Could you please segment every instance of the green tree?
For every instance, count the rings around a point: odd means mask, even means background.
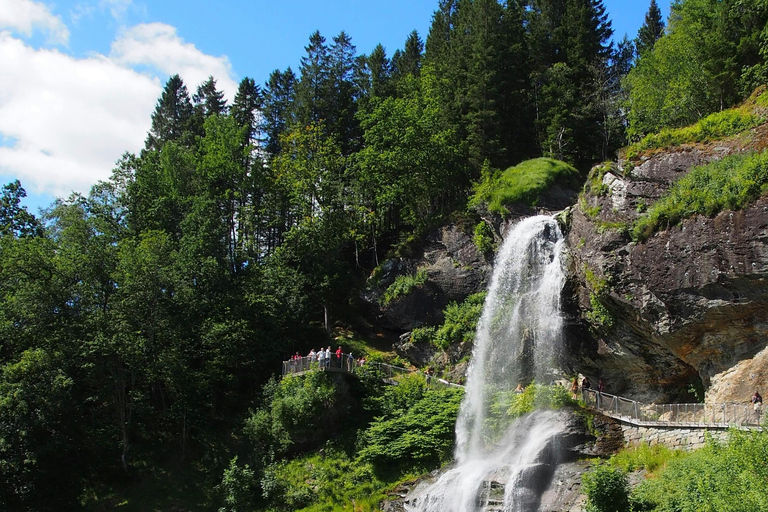
[[[30,214],[25,207],[20,205],[21,200],[26,196],[26,192],[18,180],[16,180],[3,186],[0,192],[0,236],[13,236],[17,237],[38,236],[42,234],[42,228],[34,215]]]
[[[638,55],[642,55],[651,50],[658,39],[662,37],[665,28],[665,24],[662,18],[662,14],[655,0],[651,0],[650,6],[645,16],[644,22],[638,31],[638,35],[635,44]]]
[[[168,141],[180,141],[189,128],[193,115],[193,108],[188,91],[180,77],[176,74],[169,78],[153,112],[151,127],[145,142],[146,149],[160,150]]]

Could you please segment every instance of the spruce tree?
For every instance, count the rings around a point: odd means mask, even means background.
[[[245,77],[240,83],[231,108],[230,113],[240,127],[247,127],[246,139],[245,143],[249,144],[255,140],[257,127],[256,118],[256,114],[262,104],[262,99],[261,92],[259,87],[252,78]]]
[[[277,155],[280,150],[280,137],[296,120],[295,102],[297,78],[290,67],[283,72],[276,70],[272,72],[264,88],[261,131],[265,150],[271,155]]]
[[[306,55],[301,58],[300,74],[296,89],[296,110],[298,121],[303,124],[307,125],[328,119],[329,98],[332,87],[329,64],[330,57],[326,39],[316,30],[310,37],[309,45],[305,47]]]
[[[413,30],[406,40],[403,52],[399,50],[393,55],[392,63],[393,69],[393,73],[397,78],[409,74],[414,76],[418,76],[421,68],[422,55],[424,51],[424,45],[417,31]]]
[[[157,103],[151,119],[151,127],[145,142],[146,150],[159,150],[167,142],[181,140],[185,133],[190,127],[190,123],[193,113],[193,107],[187,89],[180,76],[177,74],[170,77]]]
[[[638,32],[638,36],[635,44],[638,56],[641,56],[648,51],[652,49],[656,42],[664,33],[665,24],[662,18],[662,14],[655,0],[651,0],[649,9],[645,16],[644,22]]]

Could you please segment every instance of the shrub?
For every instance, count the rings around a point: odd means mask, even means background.
[[[381,299],[382,306],[386,306],[400,297],[408,295],[416,288],[426,283],[428,278],[426,270],[421,269],[414,275],[409,275],[409,274],[398,276],[394,281],[387,289],[384,293]]]
[[[543,193],[557,181],[566,181],[576,183],[578,179],[578,171],[564,162],[549,158],[539,158],[523,162],[502,172],[485,170],[480,182],[476,185],[474,194],[470,199],[469,206],[476,206],[482,203],[487,203],[489,211],[506,216],[509,212],[505,205],[520,203],[526,206],[535,206]]]
[[[486,292],[479,292],[469,296],[460,304],[453,302],[448,305],[444,311],[444,323],[435,331],[434,344],[439,347],[444,349],[448,348],[451,344],[459,342],[471,342],[474,338],[476,331],[477,324],[482,313]]]
[[[582,480],[584,492],[587,496],[586,512],[625,512],[630,510],[629,491],[629,486],[626,473],[621,469],[606,465],[600,465],[584,475]]]
[[[493,234],[493,231],[491,227],[488,223],[482,221],[476,225],[474,229],[474,235],[473,240],[476,247],[483,255],[487,255],[495,251],[496,245]]]
[[[724,210],[739,210],[755,200],[768,190],[768,152],[733,155],[706,165],[693,168],[688,174],[679,180],[641,217],[637,220],[633,229],[633,237],[637,240],[645,240],[658,230],[675,225],[682,220],[698,214],[712,216]]]
[[[386,474],[392,471],[399,472],[418,470],[428,470],[451,459],[455,438],[454,427],[463,391],[455,388],[424,390],[424,396],[407,409],[401,410],[391,409],[389,413],[377,419],[359,438],[359,460],[373,464],[377,474]]]
[[[657,473],[656,477],[642,482],[633,496],[660,511],[693,512],[755,512],[768,510],[768,495],[765,491],[765,483],[768,478],[768,436],[762,432],[744,432],[733,430],[726,445],[710,442],[702,449],[671,459],[664,470]]]

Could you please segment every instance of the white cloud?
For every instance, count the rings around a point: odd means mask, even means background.
[[[137,151],[141,148],[148,129],[154,104],[161,91],[160,81],[119,65],[100,55],[79,60],[55,50],[36,50],[7,33],[0,33],[0,60],[3,64],[3,78],[0,82],[0,134],[14,141],[12,145],[0,146],[0,173],[17,176],[28,191],[66,196],[72,191],[87,192],[96,181],[108,178],[115,162],[125,150]]]
[[[230,99],[237,88],[228,58],[206,55],[179,37],[172,26],[155,23],[126,29],[113,44],[110,56],[93,54],[87,58],[76,58],[54,49],[35,49],[8,32],[0,32],[0,149],[0,175],[18,178],[30,195],[46,193],[65,198],[73,191],[87,193],[92,185],[109,177],[116,161],[125,151],[138,152],[142,147],[151,122],[151,115],[168,74],[180,73],[191,93],[211,74],[217,79],[218,86]],[[137,68],[155,70],[141,73]]]
[[[69,37],[69,32],[66,26],[60,18],[52,14],[45,5],[29,0],[0,0],[0,29],[9,29],[28,37],[32,35],[35,29],[39,29],[48,33],[49,41],[54,44],[66,44]]]
[[[174,27],[161,23],[139,24],[124,31],[112,45],[110,57],[125,65],[136,66],[148,66],[167,75],[179,74],[186,84],[190,94],[194,93],[199,85],[212,75],[217,81],[217,88],[225,92],[225,97],[231,101],[238,86],[234,79],[231,64],[226,56],[215,57],[201,52],[193,44],[184,42],[177,34]]]
[[[100,0],[99,5],[101,8],[109,10],[112,17],[119,21],[123,20],[127,12],[132,5],[133,1],[131,0]]]

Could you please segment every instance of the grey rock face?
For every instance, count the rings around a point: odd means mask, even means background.
[[[469,295],[485,289],[490,273],[490,265],[476,248],[471,235],[455,225],[449,225],[436,230],[428,235],[418,252],[413,257],[386,261],[382,266],[378,285],[363,294],[363,300],[369,304],[377,320],[386,328],[403,331],[409,331],[416,327],[440,324],[443,320],[442,310],[452,301],[460,302]],[[399,275],[415,274],[420,270],[426,271],[428,278],[426,283],[416,288],[410,293],[398,298],[386,306],[380,306],[379,299]]]
[[[632,224],[644,206],[648,206],[695,165],[711,161],[739,148],[726,146],[687,148],[660,153],[636,166],[627,178],[616,168],[603,176],[609,192],[601,197],[587,196],[586,204],[600,213],[588,217],[581,206],[573,211],[569,236],[570,260],[569,311],[571,322],[567,334],[575,368],[606,380],[606,392],[652,401],[692,400],[715,381],[719,383],[718,399],[744,401],[750,396],[729,396],[721,390],[737,387],[729,386],[729,369],[765,350],[768,337],[768,200],[763,198],[742,211],[724,211],[712,218],[697,216],[659,232],[644,242],[634,243],[619,223]],[[588,318],[596,294],[608,315],[602,324]],[[762,370],[752,367],[752,373]]]

